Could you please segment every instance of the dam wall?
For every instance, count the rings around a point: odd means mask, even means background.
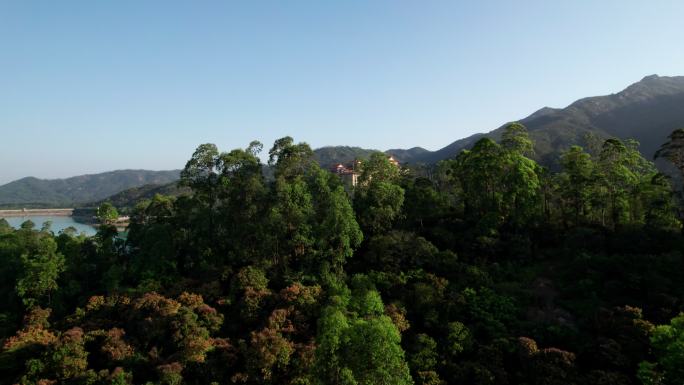
[[[0,217],[13,217],[36,216],[73,216],[74,208],[67,208],[65,209],[32,209],[10,210],[0,210]]]

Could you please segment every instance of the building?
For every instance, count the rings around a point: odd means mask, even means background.
[[[354,164],[353,162],[350,167],[340,164],[335,165],[331,171],[339,176],[342,180],[346,189],[350,190],[357,185],[360,173],[356,171],[354,166],[361,163],[357,160]]]
[[[344,183],[345,187],[350,191],[358,184],[358,179],[361,173],[362,161],[357,159],[351,163],[346,165],[341,163],[336,164],[331,168],[331,172],[335,173],[341,178]],[[388,156],[388,161],[397,168],[400,167],[400,163],[392,156]]]

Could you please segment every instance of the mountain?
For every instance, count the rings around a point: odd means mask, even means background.
[[[403,163],[419,163],[421,158],[432,152],[420,147],[414,147],[409,149],[391,149],[384,152],[391,155]]]
[[[367,159],[372,153],[378,150],[364,149],[359,147],[339,146],[327,146],[314,150],[314,158],[323,168],[328,169],[339,163],[347,164],[356,159]]]
[[[191,191],[189,187],[180,187],[177,180],[172,182],[165,184],[149,184],[124,190],[114,194],[99,201],[85,204],[82,206],[89,207],[97,207],[102,203],[106,201],[111,203],[118,208],[120,212],[125,213],[136,205],[140,201],[153,198],[157,194],[168,196],[190,195]]]
[[[98,201],[124,190],[149,184],[166,184],[178,180],[180,175],[180,170],[162,171],[136,170],[118,170],[98,174],[84,175],[63,179],[53,179],[49,180],[30,177],[23,178],[0,186],[0,207],[61,207],[72,206],[78,203]]]
[[[633,138],[641,143],[640,151],[649,159],[674,129],[684,128],[684,76],[674,77],[651,75],[615,94],[581,99],[562,109],[545,107],[518,121],[527,127],[535,145],[536,158],[542,164],[552,167],[556,166],[559,153],[574,144],[585,145],[585,135],[589,133],[602,137]],[[87,202],[99,202],[106,198],[124,203],[150,197],[157,193],[175,193],[168,184],[179,179],[179,170],[166,171],[121,170],[99,174],[78,176],[66,179],[44,180],[28,177],[0,186],[0,207],[23,207],[70,206]],[[437,151],[431,151],[418,147],[407,149],[392,149],[384,152],[402,162],[410,164],[431,163],[456,156],[459,152],[472,146],[476,141],[485,136],[499,140],[505,125],[485,134],[481,133],[456,141]],[[326,169],[338,163],[349,163],[355,159],[366,159],[375,150],[344,146],[330,146],[314,150],[315,159]]]
[[[592,133],[602,137],[615,137],[623,139],[637,139],[641,144],[640,150],[647,158],[651,158],[673,129],[684,128],[684,76],[672,77],[665,77],[651,75],[615,94],[581,99],[562,109],[545,107],[518,122],[525,125],[534,141],[537,160],[546,165],[554,166],[559,153],[573,144],[584,144],[584,134]],[[479,139],[486,135],[498,140],[505,126],[504,125],[486,134],[478,134],[456,141],[437,151],[423,153],[413,158],[413,162],[433,163],[440,160],[454,157],[462,150],[470,147]]]
[[[380,150],[366,149],[358,147],[340,146],[328,146],[314,150],[314,159],[324,168],[328,169],[340,163],[344,164],[348,164],[357,159],[368,159],[373,152],[377,152]],[[420,147],[414,147],[410,149],[391,149],[383,152],[389,155],[391,155],[398,159],[403,163],[417,163],[420,158],[432,152]]]

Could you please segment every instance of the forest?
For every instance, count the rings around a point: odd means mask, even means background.
[[[357,185],[349,190],[338,176],[316,163],[310,146],[287,137],[277,140],[265,156],[260,142],[224,153],[212,144],[200,144],[181,172],[180,186],[192,193],[175,197],[160,195],[139,202],[131,214],[127,237],[120,237],[112,223],[118,215],[109,202],[97,209],[101,225],[96,236],[86,237],[68,229],[55,235],[50,226],[26,222],[16,230],[0,219],[0,384],[120,384],[421,385],[633,385],[684,385],[684,301],[681,175],[665,175],[640,154],[637,141],[592,138],[563,152],[554,170],[534,162],[534,146],[524,125],[508,124],[499,142],[483,137],[471,148],[426,170],[396,166],[378,151],[362,162]],[[671,164],[675,174],[684,172],[684,130],[674,131],[655,156]]]

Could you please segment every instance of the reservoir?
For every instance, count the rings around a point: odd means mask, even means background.
[[[9,216],[4,219],[13,227],[19,229],[22,223],[29,219],[35,223],[35,229],[40,230],[45,222],[49,221],[52,222],[51,227],[51,231],[57,234],[61,231],[69,227],[75,227],[77,234],[84,233],[88,236],[95,235],[97,230],[92,226],[85,224],[76,222],[71,216],[58,216],[60,215],[52,216],[31,215],[27,216]]]

